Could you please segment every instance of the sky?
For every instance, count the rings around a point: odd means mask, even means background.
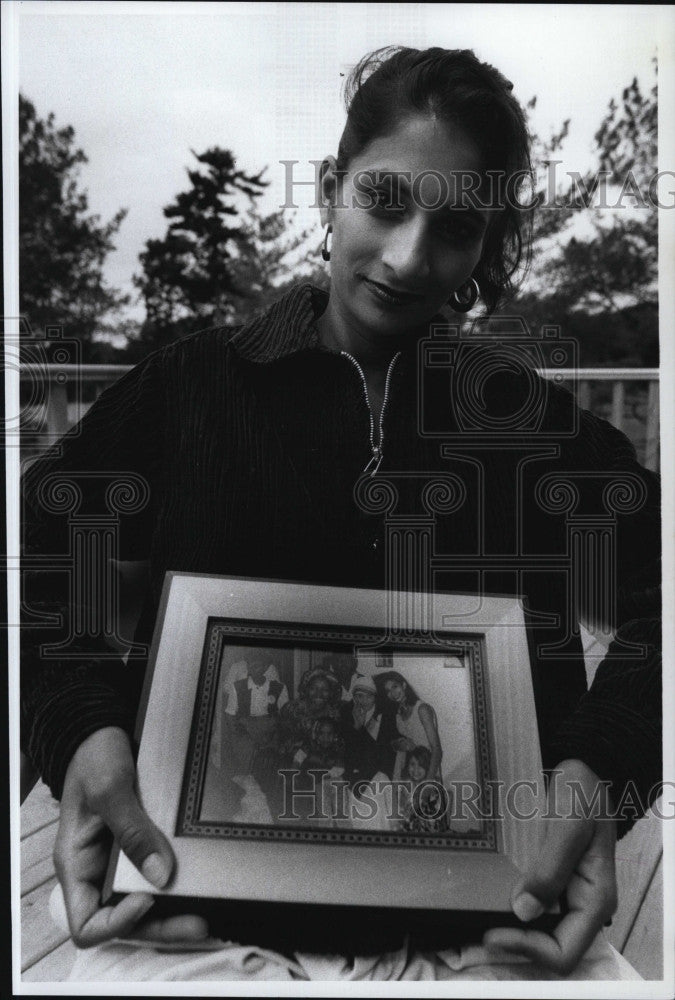
[[[608,104],[637,75],[646,91],[651,84],[663,9],[656,6],[382,3],[78,3],[74,2],[13,2],[18,21],[18,83],[42,117],[53,111],[58,126],[72,125],[88,160],[80,175],[93,211],[108,221],[121,206],[129,210],[105,269],[109,282],[128,292],[146,239],[164,236],[166,225],[161,209],[188,186],[186,171],[195,153],[217,144],[233,150],[240,167],[255,171],[266,165],[270,186],[262,204],[269,211],[284,202],[286,172],[281,160],[297,160],[295,178],[309,181],[315,173],[310,161],[335,151],[344,120],[340,89],[343,74],[368,50],[389,44],[473,49],[480,58],[494,64],[513,82],[515,94],[524,102],[537,95],[533,126],[544,136],[568,117],[573,122],[560,170],[584,170],[591,162],[592,139]],[[297,226],[319,225],[310,187],[296,187]]]

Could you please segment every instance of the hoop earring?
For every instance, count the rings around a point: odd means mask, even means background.
[[[451,295],[449,300],[449,304],[454,311],[460,313],[465,313],[471,310],[479,297],[480,291],[477,281],[472,277]]]
[[[330,249],[328,246],[328,241],[329,235],[331,235],[333,230],[333,226],[329,223],[326,228],[321,254],[324,261],[330,261]]]

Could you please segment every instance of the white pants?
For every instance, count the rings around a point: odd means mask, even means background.
[[[350,981],[525,980],[564,980],[568,981],[599,980],[641,980],[640,976],[600,934],[575,971],[567,977],[558,976],[528,961],[494,961],[480,945],[465,946],[457,950],[409,954],[405,946],[394,952],[360,958],[298,953],[291,959],[271,951],[229,943],[216,946],[213,950],[172,952],[129,944],[111,943],[78,952],[69,982],[86,982],[219,981],[223,982],[247,980],[270,981]]]

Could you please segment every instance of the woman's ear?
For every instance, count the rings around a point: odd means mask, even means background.
[[[337,204],[338,194],[339,173],[335,156],[329,155],[322,162],[319,170],[317,200],[320,206],[320,218],[322,227],[326,225],[331,221],[331,210]]]

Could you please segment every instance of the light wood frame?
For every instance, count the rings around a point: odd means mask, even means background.
[[[418,607],[420,595],[180,573],[167,573],[139,720],[140,750],[138,760],[139,795],[148,814],[169,839],[177,858],[176,873],[165,895],[273,902],[509,913],[513,881],[537,845],[537,822],[530,816],[543,811],[545,795],[526,635],[521,604],[515,598],[441,594],[428,598],[427,632],[420,641],[419,629],[387,630],[392,608]],[[475,705],[482,741],[483,779],[494,782],[502,803],[480,843],[452,840],[442,843],[404,838],[310,834],[304,838],[237,836],[236,831],[219,829],[185,836],[176,834],[195,737],[195,722],[208,708],[208,700],[199,705],[218,657],[213,655],[214,622],[225,633],[261,636],[260,644],[289,631],[300,641],[310,642],[339,634],[362,646],[364,637],[379,636],[384,647],[398,650],[415,641],[438,644],[443,653],[456,649],[458,640],[474,649],[481,701]],[[154,890],[123,854],[113,860],[113,891]],[[527,807],[519,818],[503,807],[505,789],[525,788]]]

